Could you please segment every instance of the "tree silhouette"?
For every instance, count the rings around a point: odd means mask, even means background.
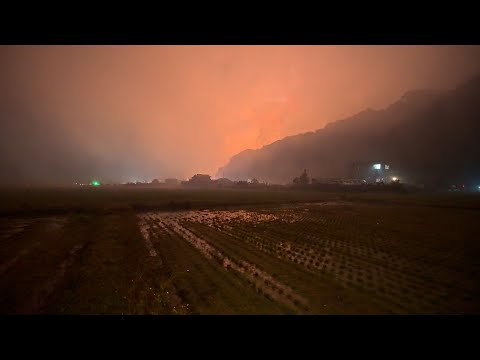
[[[307,185],[310,183],[310,179],[307,173],[307,171],[305,168],[303,172],[300,176],[293,179],[293,183],[297,185]]]
[[[310,183],[310,179],[307,173],[307,171],[305,168],[302,174],[299,179],[299,183],[302,185],[305,185]]]

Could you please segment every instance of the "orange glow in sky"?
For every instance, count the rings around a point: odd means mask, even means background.
[[[32,116],[50,124],[95,159],[128,163],[147,170],[160,178],[173,177],[185,178],[199,172],[215,175],[219,167],[225,165],[231,156],[247,148],[258,148],[286,136],[321,128],[329,122],[347,117],[368,108],[382,108],[395,101],[406,91],[419,88],[450,88],[479,72],[479,47],[473,46],[20,46],[2,48],[1,68],[2,94],[7,94],[9,104],[20,104]]]

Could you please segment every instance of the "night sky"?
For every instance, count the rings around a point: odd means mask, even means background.
[[[406,91],[424,88],[449,89],[480,73],[480,46],[0,46],[0,182],[24,184],[69,184],[94,178],[102,180],[119,182],[171,177],[186,178],[200,172],[215,175],[218,168],[226,164],[231,156],[247,148],[258,148],[286,136],[321,128],[329,122],[344,118],[368,108],[380,109],[398,100]]]

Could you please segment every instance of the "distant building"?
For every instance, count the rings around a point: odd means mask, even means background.
[[[237,181],[236,184],[236,186],[243,187],[248,187],[249,185],[250,184],[246,181],[242,180],[241,181]]]
[[[360,179],[341,179],[339,183],[342,185],[349,186],[355,186],[364,185],[366,184],[366,180]]]
[[[214,182],[216,186],[221,188],[226,187],[230,187],[234,186],[234,182],[227,178],[219,178],[221,179],[214,180]]]
[[[249,181],[249,187],[254,188],[263,188],[267,186],[265,183],[261,183],[258,179],[254,178]]]
[[[180,180],[175,178],[169,178],[165,179],[165,184],[168,185],[178,185],[180,184]]]
[[[365,162],[356,162],[351,165],[350,174],[352,179],[359,179],[364,180],[368,183],[372,184],[387,183],[394,182],[399,180],[398,174],[396,174],[394,170],[388,162],[382,161],[367,161]]]

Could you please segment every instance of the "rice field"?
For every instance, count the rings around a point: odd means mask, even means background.
[[[0,312],[4,314],[33,313],[78,314],[397,314],[480,314],[480,287],[477,279],[480,272],[480,232],[477,207],[447,206],[415,201],[374,201],[350,198],[332,198],[323,200],[257,205],[249,204],[218,208],[171,211],[128,209],[88,213],[68,212],[64,216],[10,217],[0,218]]]
[[[139,215],[146,241],[154,243],[157,253],[162,254],[162,243],[167,237],[188,243],[208,262],[215,263],[233,276],[239,277],[244,285],[269,300],[283,305],[293,313],[356,313],[441,314],[478,312],[478,284],[475,276],[480,268],[479,263],[472,255],[471,250],[478,251],[478,233],[462,234],[471,238],[472,248],[468,247],[458,226],[469,213],[444,216],[442,227],[432,218],[421,218],[421,211],[412,214],[412,209],[400,207],[396,209],[342,202],[326,202],[252,211],[241,210],[219,211],[155,212]],[[445,211],[437,210],[440,218]],[[401,222],[408,218],[407,226]]]

